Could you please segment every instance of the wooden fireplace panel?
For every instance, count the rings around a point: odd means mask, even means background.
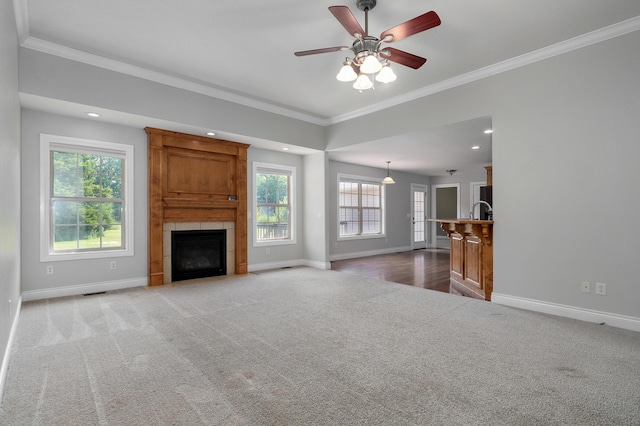
[[[205,208],[164,208],[164,222],[236,222],[236,209],[225,209],[213,208],[209,209]]]
[[[247,252],[247,152],[249,145],[245,144],[151,128],[144,128],[148,135],[149,207],[149,232],[148,236],[149,256],[149,285],[160,285],[164,284],[163,233],[163,222],[235,222],[235,274],[244,274],[248,273]]]
[[[229,195],[236,195],[237,180],[236,165],[236,158],[228,155],[211,153],[202,153],[191,151],[169,149],[167,153],[166,163],[167,179],[165,196],[179,195],[205,195],[212,199],[228,200]]]

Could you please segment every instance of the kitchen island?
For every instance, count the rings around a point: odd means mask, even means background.
[[[429,219],[429,221],[441,223],[441,227],[448,235],[450,239],[450,292],[485,300],[490,301],[493,288],[493,220],[481,220],[457,218],[459,219]]]

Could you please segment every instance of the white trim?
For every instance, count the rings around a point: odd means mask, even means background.
[[[409,208],[411,217],[409,222],[410,232],[410,241],[412,249],[423,248],[422,245],[414,241],[415,231],[414,227],[415,217],[414,213],[415,201],[414,197],[416,192],[424,192],[424,222],[423,226],[424,240],[424,248],[428,247],[428,239],[429,222],[427,221],[428,213],[428,185],[422,184],[410,183],[410,204]]]
[[[40,137],[40,262],[46,262],[134,256],[134,146],[126,144],[91,140],[46,134],[42,133]],[[51,170],[50,152],[54,145],[69,145],[71,150],[77,152],[87,152],[97,149],[117,153],[125,158],[124,183],[124,211],[122,215],[123,219],[125,246],[123,249],[68,253],[50,253],[50,247],[51,229],[49,208],[51,196],[50,192]]]
[[[47,289],[24,291],[22,295],[24,302],[53,298],[79,295],[111,291],[144,286],[148,286],[148,278],[145,277],[122,280],[94,283],[59,287]]]
[[[330,125],[346,121],[395,106],[479,80],[569,52],[636,31],[640,29],[640,17],[635,17],[558,43],[494,64],[429,85],[412,92],[391,98],[385,101],[329,119]]]
[[[486,186],[486,181],[477,181],[473,182],[470,182],[469,186],[470,192],[470,200],[469,208],[472,209],[476,201],[475,197],[473,196],[475,195],[474,191],[476,186],[479,187]],[[476,218],[475,213],[474,216]],[[479,215],[477,217],[481,217]],[[478,200],[479,202],[479,197]]]
[[[18,38],[20,44],[24,43],[29,36],[30,29],[29,24],[28,0],[13,0],[14,9]]]
[[[253,236],[253,247],[273,246],[284,245],[292,245],[297,244],[297,233],[296,231],[297,215],[296,178],[296,166],[291,166],[281,165],[254,161],[252,165],[253,203],[253,216],[254,218],[252,226]],[[290,178],[289,199],[290,211],[289,222],[291,235],[289,239],[267,240],[258,241],[256,229],[257,213],[257,193],[256,176],[259,169],[267,169],[276,173],[288,174]]]
[[[3,355],[2,362],[0,369],[0,401],[2,401],[3,394],[5,385],[9,362],[12,347],[16,336],[18,323],[20,314],[21,313],[22,297],[20,296],[17,301],[16,306],[16,310],[12,325],[10,331],[9,337],[7,341],[5,352]]]
[[[604,324],[609,326],[621,328],[640,332],[640,318],[633,317],[598,311],[586,309],[565,305],[501,294],[493,292],[491,297],[491,301],[496,304],[559,316],[588,322]]]
[[[227,101],[323,126],[328,126],[379,111],[491,76],[527,65],[603,41],[640,30],[640,17],[635,17],[507,60],[445,80],[426,86],[418,90],[386,100],[368,107],[330,118],[325,118],[303,113],[232,93],[224,89],[201,84],[99,56],[30,36],[28,13],[28,0],[13,0],[20,45],[23,47],[148,80]]]
[[[336,228],[337,237],[336,241],[339,242],[359,240],[386,238],[386,216],[387,212],[386,199],[386,189],[387,185],[381,183],[381,179],[375,177],[361,176],[341,173],[337,173],[336,192],[337,200],[336,198],[337,205],[336,216],[337,230]],[[363,183],[377,185],[381,187],[380,193],[381,201],[381,233],[377,234],[361,234],[340,236],[340,184],[343,179],[348,182],[354,182],[359,184]],[[362,209],[360,205],[357,208]]]
[[[411,246],[404,246],[402,247],[397,247],[380,249],[367,251],[357,252],[352,252],[343,254],[339,254],[331,255],[329,259],[331,261],[350,259],[379,255],[397,253],[401,252],[412,251]]]
[[[22,47],[75,61],[131,76],[177,88],[260,110],[311,123],[324,126],[328,124],[325,119],[268,103],[230,92],[225,89],[190,81],[185,78],[176,77],[155,71],[96,55],[44,40],[29,36],[21,43]]]
[[[299,266],[305,266],[312,267],[318,269],[330,270],[331,266],[329,262],[314,261],[305,259],[293,259],[295,260],[290,260],[255,264],[251,264],[247,267],[249,272],[253,272],[265,270],[277,269],[294,267]]]

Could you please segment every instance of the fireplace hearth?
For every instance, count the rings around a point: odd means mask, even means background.
[[[178,281],[215,276],[226,275],[227,271],[226,264],[226,230],[201,230],[175,231],[171,232],[171,273],[172,281]]]

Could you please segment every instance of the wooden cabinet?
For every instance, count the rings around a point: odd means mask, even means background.
[[[450,239],[450,291],[472,297],[490,301],[493,288],[493,221],[457,219],[430,219],[430,221],[439,222],[442,228],[448,235]]]

